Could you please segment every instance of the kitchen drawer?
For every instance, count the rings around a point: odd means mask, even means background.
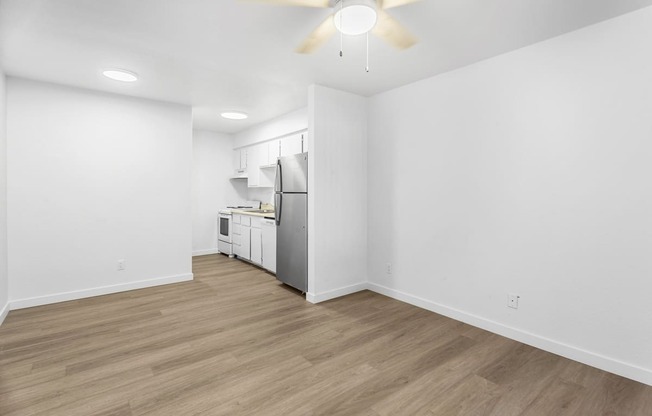
[[[233,223],[236,224],[241,224],[242,219],[242,215],[237,214],[233,214]]]
[[[263,218],[259,217],[251,217],[251,227],[253,228],[260,229],[262,228],[262,224]]]
[[[251,218],[253,217],[246,215],[242,215],[240,224],[242,224],[242,226],[251,226]]]
[[[242,225],[238,223],[239,224],[235,224],[234,222],[233,227],[233,234],[236,235],[241,235],[242,233]]]

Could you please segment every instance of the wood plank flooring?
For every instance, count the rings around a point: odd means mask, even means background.
[[[371,292],[363,292],[317,305],[310,305],[294,291],[277,283],[273,276],[244,263],[218,254],[193,259],[195,281],[10,312],[0,331],[0,415],[122,416],[127,415],[351,415],[374,416],[397,415],[556,415],[652,415],[652,388],[554,355]]]

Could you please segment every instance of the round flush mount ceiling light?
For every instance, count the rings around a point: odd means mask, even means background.
[[[102,72],[104,76],[113,80],[124,82],[134,82],[138,80],[138,75],[135,73],[127,70],[119,69],[107,69]]]
[[[346,35],[360,35],[369,32],[376,24],[378,18],[376,10],[376,2],[373,0],[341,0],[333,7],[336,11],[333,17],[334,23],[337,29],[342,33]]]
[[[229,111],[225,112],[222,112],[221,115],[223,118],[231,120],[241,120],[249,118],[247,117],[249,116],[245,113],[236,111]]]

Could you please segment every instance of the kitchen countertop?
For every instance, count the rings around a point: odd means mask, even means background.
[[[275,218],[275,213],[274,211],[268,212],[254,212],[243,210],[233,209],[230,211],[234,214],[242,215],[246,215],[260,217]]]

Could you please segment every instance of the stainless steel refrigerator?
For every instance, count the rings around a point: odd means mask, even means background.
[[[277,235],[276,276],[278,280],[303,292],[307,292],[307,277],[308,273],[307,256],[308,250],[307,246],[308,186],[308,153],[294,155],[279,158],[277,162],[275,189],[275,202]]]

